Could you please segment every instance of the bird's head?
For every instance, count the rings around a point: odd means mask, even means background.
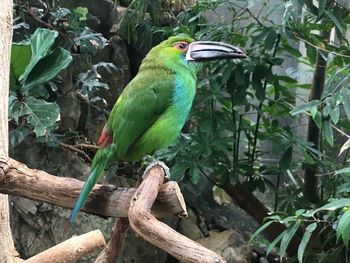
[[[220,42],[208,41],[195,41],[191,37],[184,35],[177,35],[169,38],[158,45],[151,49],[145,60],[149,59],[155,62],[161,63],[175,70],[179,67],[186,66],[184,67],[196,68],[196,62],[211,60],[245,58],[246,56],[244,52],[238,47]]]

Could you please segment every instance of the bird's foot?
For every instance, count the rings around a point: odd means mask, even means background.
[[[148,165],[144,171],[142,177],[143,179],[147,173],[155,166],[158,165],[162,167],[164,171],[165,175],[165,178],[168,180],[170,180],[170,170],[164,162],[157,160],[152,157],[151,156],[152,160]]]

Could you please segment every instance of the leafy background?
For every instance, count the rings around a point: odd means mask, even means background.
[[[205,64],[199,78],[197,94],[191,116],[178,141],[166,149],[157,152],[156,157],[166,161],[171,167],[172,178],[194,192],[203,184],[210,185],[214,194],[225,192],[235,199],[230,187],[239,187],[258,196],[272,193],[272,201],[266,204],[272,211],[252,237],[251,242],[263,242],[257,236],[265,230],[283,225],[282,230],[267,244],[267,254],[274,250],[282,258],[289,252],[289,262],[327,262],[331,257],[336,262],[346,262],[350,234],[349,187],[350,112],[349,65],[350,55],[348,30],[350,21],[348,2],[325,0],[256,1],[251,0],[231,1],[159,1],[120,1],[119,11],[122,16],[110,32],[97,33],[93,28],[96,19],[87,7],[64,8],[54,2],[42,9],[35,9],[35,17],[47,25],[30,32],[24,18],[25,14],[33,17],[33,9],[24,1],[19,1],[15,7],[19,16],[15,21],[15,29],[22,34],[13,44],[11,62],[10,120],[11,124],[10,141],[13,148],[28,137],[35,137],[38,143],[58,147],[66,143],[95,142],[92,127],[96,125],[96,118],[107,115],[111,106],[101,94],[110,88],[101,79],[101,70],[110,75],[120,71],[118,65],[100,61],[91,66],[89,70],[79,73],[72,89],[75,97],[83,104],[84,115],[72,129],[61,129],[63,108],[58,105],[64,73],[76,54],[95,54],[111,42],[111,36],[117,35],[127,44],[132,75],[136,73],[141,59],[152,46],[171,35],[185,33],[202,40],[222,41],[244,47],[249,59]],[[88,152],[82,157],[88,160],[94,152]],[[293,239],[300,240],[293,249]]]

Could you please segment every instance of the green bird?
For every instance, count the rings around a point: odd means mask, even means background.
[[[234,58],[246,58],[245,54],[237,47],[218,42],[206,41],[194,41],[191,37],[180,35],[169,38],[153,48],[143,60],[138,73],[126,87],[118,98],[102,131],[98,144],[100,148],[92,161],[90,174],[80,194],[69,220],[72,225],[79,211],[84,204],[90,192],[107,165],[118,160],[140,160],[143,156],[153,154],[156,150],[166,147],[176,139],[184,125],[190,111],[196,90],[197,73],[199,69],[199,61]]]

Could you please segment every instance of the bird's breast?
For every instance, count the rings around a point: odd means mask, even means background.
[[[187,118],[191,108],[195,93],[196,89],[196,79],[191,75],[179,75],[181,74],[175,76],[175,87],[173,92],[172,103],[173,113],[179,121],[179,124],[183,126]]]

